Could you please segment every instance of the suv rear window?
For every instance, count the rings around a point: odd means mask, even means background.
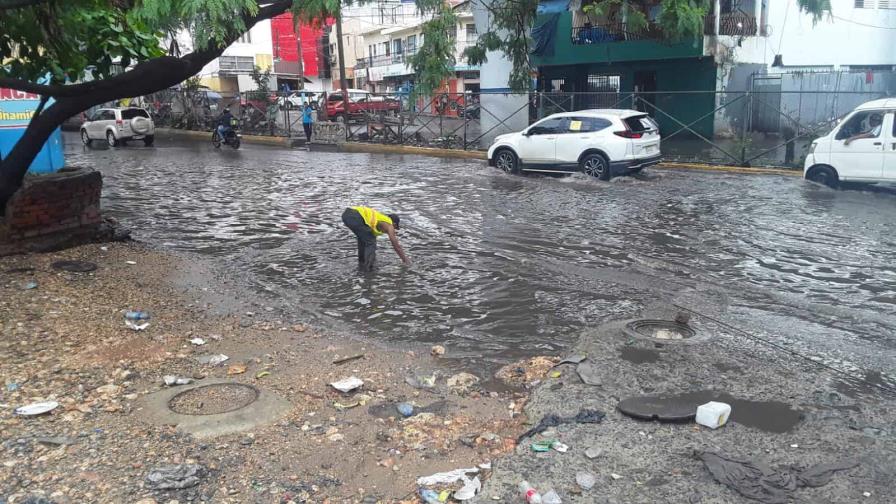
[[[121,111],[121,115],[123,120],[128,120],[132,119],[136,117],[143,117],[148,118],[149,116],[145,110],[141,109],[126,109]]]
[[[656,123],[646,114],[644,115],[640,115],[628,117],[623,120],[632,132],[641,132],[658,129]]]

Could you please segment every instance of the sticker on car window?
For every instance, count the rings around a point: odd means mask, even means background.
[[[582,121],[575,120],[571,120],[569,126],[569,130],[572,131],[580,131],[582,126]]]

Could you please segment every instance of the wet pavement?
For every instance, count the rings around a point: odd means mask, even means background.
[[[94,166],[104,173],[104,211],[132,227],[137,240],[213,258],[254,289],[252,294],[296,311],[308,310],[350,332],[392,343],[444,343],[459,367],[490,367],[525,356],[562,353],[574,343],[580,331],[611,319],[634,316],[647,302],[687,299],[687,307],[853,374],[875,373],[881,383],[891,383],[896,370],[896,195],[887,192],[833,191],[808,184],[796,177],[750,176],[655,170],[640,178],[622,178],[606,183],[579,176],[560,178],[507,176],[477,161],[447,160],[415,156],[319,153],[246,145],[238,151],[215,151],[210,144],[159,138],[155,148],[86,149],[66,134],[68,163]],[[403,269],[386,240],[380,240],[378,273],[364,277],[355,270],[355,239],[339,220],[343,208],[359,203],[402,215],[400,236],[415,265]]]

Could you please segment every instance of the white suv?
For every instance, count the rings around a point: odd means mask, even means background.
[[[525,171],[551,173],[580,171],[606,181],[616,175],[636,173],[661,161],[660,143],[661,139],[657,125],[646,113],[633,110],[605,109],[595,109],[550,115],[520,132],[497,136],[488,153],[489,164],[510,173]]]
[[[142,140],[147,147],[153,145],[154,139],[154,123],[145,109],[130,107],[128,108],[105,108],[96,110],[83,124],[80,129],[82,142],[88,146],[95,140],[105,139],[110,147],[115,147],[129,140]]]

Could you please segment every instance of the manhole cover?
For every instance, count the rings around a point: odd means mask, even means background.
[[[688,326],[677,322],[664,320],[653,320],[645,319],[643,320],[638,320],[628,323],[625,328],[625,333],[632,337],[654,341],[660,343],[675,343],[684,342],[693,338],[697,334],[694,330]]]
[[[95,263],[83,261],[70,261],[67,260],[63,261],[56,261],[51,264],[52,268],[62,271],[84,273],[93,271],[97,269],[97,265]]]
[[[169,400],[168,407],[176,413],[187,415],[209,415],[226,413],[246,407],[257,400],[259,393],[257,389],[251,386],[237,383],[223,383],[203,386],[195,388],[179,393]]]

